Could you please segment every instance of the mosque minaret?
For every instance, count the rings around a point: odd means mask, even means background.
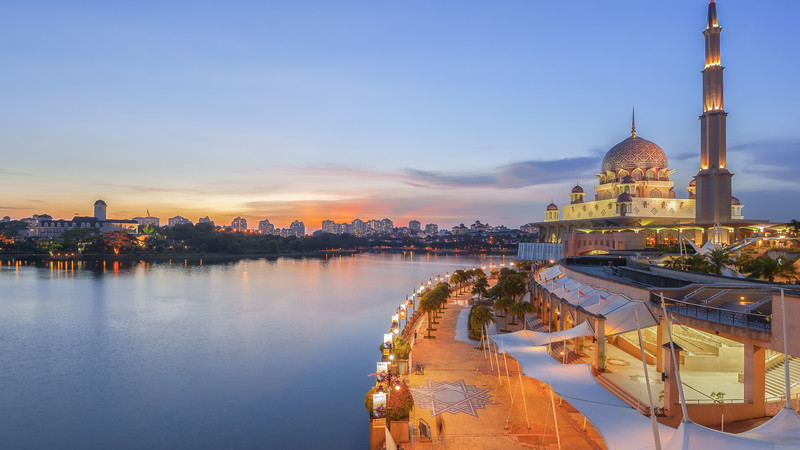
[[[674,170],[669,167],[666,153],[656,144],[638,135],[633,115],[630,135],[607,151],[595,176],[598,182],[593,195],[578,184],[570,192],[570,203],[560,207],[554,203],[547,205],[544,221],[538,223],[542,243],[565,243],[564,255],[650,247],[665,244],[675,244],[680,234],[700,245],[713,239],[716,244],[734,241],[763,227],[759,221],[744,221],[741,202],[732,195],[731,181],[733,174],[729,172],[726,159],[726,115],[723,102],[723,69],[720,53],[720,28],[717,17],[716,4],[713,0],[709,2],[706,26],[702,33],[705,41],[705,63],[703,71],[703,112],[699,119],[701,124],[700,169],[686,188],[689,198],[678,197],[671,179]]]
[[[712,0],[708,6],[707,26],[703,33],[705,40],[705,66],[703,70],[703,112],[700,117],[701,127],[701,151],[700,170],[695,177],[696,185],[696,222],[702,224],[730,222],[731,218],[731,200],[732,195],[731,180],[733,175],[727,170],[726,151],[726,118],[727,114],[724,110],[723,97],[723,72],[724,68],[721,64],[720,47],[720,34],[722,29],[717,22],[716,3]]]

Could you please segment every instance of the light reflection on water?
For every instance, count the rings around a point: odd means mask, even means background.
[[[124,262],[91,263],[57,262],[43,267],[0,265],[0,447],[161,448],[307,448],[312,447],[367,448],[368,424],[363,402],[378,355],[377,346],[395,308],[422,280],[478,264],[473,257],[413,255],[342,255],[316,259],[251,260],[220,264],[195,264],[177,259],[170,263]]]

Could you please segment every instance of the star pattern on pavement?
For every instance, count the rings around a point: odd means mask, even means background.
[[[432,417],[448,412],[452,414],[466,413],[478,418],[477,409],[485,409],[486,405],[496,404],[488,393],[491,389],[478,388],[473,385],[467,385],[463,379],[452,382],[427,380],[427,386],[420,386],[416,389],[411,390],[416,406],[431,410]]]

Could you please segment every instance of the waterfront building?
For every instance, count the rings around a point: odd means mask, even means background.
[[[438,231],[438,226],[437,224],[429,223],[431,224],[426,224],[425,229],[425,233],[431,235],[437,234],[439,230]]]
[[[149,225],[156,227],[160,226],[160,219],[157,217],[148,216],[146,217],[135,217],[131,220],[135,221],[142,227]]]
[[[469,229],[462,222],[460,225],[453,227],[451,231],[452,235],[462,235],[467,233]]]
[[[552,201],[546,208],[543,221],[530,224],[538,229],[540,242],[560,246],[563,256],[621,251],[643,250],[661,245],[676,245],[683,237],[699,246],[711,241],[717,244],[727,244],[763,234],[765,229],[786,226],[759,219],[745,219],[742,214],[743,204],[731,194],[731,177],[726,158],[726,113],[723,108],[723,84],[720,51],[721,28],[718,23],[715,4],[711,2],[704,34],[705,56],[702,80],[703,111],[700,117],[701,134],[699,170],[686,188],[687,197],[679,197],[670,178],[675,170],[669,168],[666,153],[656,144],[637,135],[633,114],[630,136],[615,145],[605,154],[596,177],[598,182],[589,198],[581,185],[575,185],[569,193],[569,203],[561,206]],[[536,258],[533,244],[520,245],[520,256]]]
[[[295,236],[297,237],[301,237],[305,236],[305,228],[304,223],[296,220],[290,224],[289,231],[289,235]]]
[[[415,220],[411,220],[410,222],[409,220],[408,228],[411,232],[416,233],[420,231],[421,229],[421,224],[419,221]]]
[[[258,229],[261,234],[269,235],[274,234],[275,228],[275,227],[268,219],[264,219],[258,223]]]
[[[362,236],[366,234],[367,229],[367,225],[360,219],[354,219],[349,226],[351,226],[350,230],[351,234],[358,236]]]
[[[183,224],[189,224],[193,223],[190,220],[179,215],[178,215],[168,219],[168,226],[173,226]]]
[[[241,232],[243,232],[247,230],[247,223],[246,219],[237,216],[237,217],[232,220],[231,227],[234,231]]]
[[[105,201],[101,200],[97,200],[94,204],[94,216],[75,216],[70,220],[60,219],[54,220],[49,214],[35,215],[30,218],[22,219],[29,225],[28,234],[31,237],[58,237],[66,231],[70,229],[82,228],[85,229],[95,229],[99,232],[104,233],[114,231],[125,231],[133,234],[138,233],[139,225],[136,220],[126,219],[109,219],[106,217],[107,213],[107,205]]]
[[[790,320],[800,314],[800,291],[793,285],[673,269],[638,260],[634,251],[673,241],[675,233],[699,244],[712,244],[703,251],[739,240],[735,250],[762,239],[767,231],[784,229],[786,225],[743,219],[739,200],[731,196],[731,178],[725,155],[725,115],[722,100],[722,69],[720,57],[720,32],[715,1],[710,1],[704,32],[705,54],[699,171],[688,187],[688,199],[674,197],[666,157],[658,146],[637,136],[632,126],[631,136],[607,152],[599,173],[593,200],[586,202],[580,185],[570,191],[570,203],[561,207],[553,203],[547,207],[545,222],[536,223],[546,242],[520,245],[519,258],[550,260],[552,266],[537,270],[531,278],[531,300],[544,327],[565,334],[560,351],[565,361],[590,362],[596,380],[634,408],[644,411],[649,401],[638,377],[644,369],[650,373],[654,393],[662,392],[662,414],[675,420],[683,417],[679,393],[682,387],[687,400],[686,410],[692,422],[708,426],[767,416],[786,406],[785,393],[796,397],[800,383],[799,361],[800,353],[800,331]],[[740,239],[748,235],[757,237],[746,241]],[[637,371],[625,368],[645,366]]]
[[[206,217],[199,218],[197,222],[198,224],[207,223],[211,225],[212,227],[216,225],[215,224],[208,216],[204,216]]]

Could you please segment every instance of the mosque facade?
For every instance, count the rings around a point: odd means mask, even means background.
[[[713,2],[709,6],[707,25],[703,32],[705,43],[705,65],[703,71],[703,111],[700,117],[701,131],[699,170],[681,195],[676,192],[666,153],[658,144],[637,135],[633,116],[630,136],[613,146],[605,155],[596,176],[598,184],[588,193],[581,185],[575,185],[569,194],[570,203],[559,206],[554,201],[546,207],[544,221],[532,224],[539,229],[540,242],[565,245],[564,256],[597,251],[643,249],[649,246],[676,243],[680,234],[701,245],[712,237],[722,243],[729,243],[755,231],[758,224],[745,221],[742,212],[743,205],[731,192],[732,175],[727,168],[726,153],[726,113],[723,108],[723,83],[720,50],[720,27],[717,19],[716,6]],[[612,232],[617,236],[594,236],[587,238],[585,234],[607,234]],[[573,244],[591,242],[589,246],[568,246],[569,241]]]

